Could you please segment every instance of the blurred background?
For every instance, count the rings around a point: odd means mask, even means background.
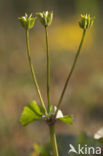
[[[66,134],[79,135],[83,131],[92,136],[99,128],[103,126],[103,40],[103,22],[102,18],[103,10],[103,0],[53,0],[15,0],[0,0],[0,156],[26,156],[30,151],[32,146],[36,143],[42,144],[47,142],[49,138],[48,129],[45,123],[32,123],[28,126],[24,128],[20,125],[19,118],[24,106],[30,101],[35,99],[39,105],[39,100],[35,89],[34,88],[26,54],[25,33],[18,21],[17,17],[22,16],[26,13],[32,13],[49,10],[54,12],[54,19],[52,24],[49,28],[49,44],[51,64],[51,89],[50,87],[52,105],[56,105],[59,99],[65,81],[71,66],[82,35],[82,29],[79,28],[78,23],[81,13],[89,13],[93,16],[95,16],[95,23],[92,29],[88,30],[79,60],[76,67],[62,103],[62,109],[65,114],[74,114],[74,122],[72,128],[60,122],[57,123],[56,130],[58,134]],[[41,91],[46,103],[46,63],[45,40],[44,28],[37,20],[35,26],[30,33],[30,42],[33,61]]]

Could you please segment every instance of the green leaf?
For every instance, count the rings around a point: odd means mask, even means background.
[[[42,116],[41,107],[37,105],[35,101],[33,101],[29,103],[25,106],[20,118],[20,121],[23,126],[25,126],[31,122],[34,121],[41,120],[42,118]]]
[[[64,116],[57,119],[59,119],[63,122],[68,124],[71,125],[72,125],[73,117],[74,116],[68,116],[70,115],[66,116]]]
[[[28,102],[30,103],[26,105],[32,110],[32,111],[38,115],[42,115],[42,110],[41,112],[42,108],[42,107],[37,104],[36,101],[30,101],[32,102]]]

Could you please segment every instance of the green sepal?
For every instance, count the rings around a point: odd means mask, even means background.
[[[51,25],[53,18],[53,12],[48,12],[47,21],[48,26]]]
[[[21,23],[22,27],[26,29],[30,29],[33,28],[33,27],[35,23],[36,17],[32,17],[32,15],[31,13],[29,17],[25,12],[25,16],[20,17],[18,18],[20,23]]]
[[[41,23],[45,26],[46,26],[46,27],[51,25],[53,18],[53,12],[49,12],[47,11],[45,12],[37,12],[36,15]]]
[[[80,28],[84,29],[88,29],[89,28],[93,25],[95,17],[92,17],[88,14],[84,14],[86,15],[81,15],[81,21],[80,19],[79,24]]]
[[[45,26],[45,20],[44,13],[38,12],[37,11],[36,15],[40,22]]]
[[[59,119],[63,122],[69,125],[72,125],[73,120],[73,116],[67,115],[68,116],[64,116],[57,119]]]
[[[33,102],[30,102],[25,106],[20,118],[20,123],[21,121],[22,126],[26,126],[28,124],[33,121],[37,121],[42,119],[42,115],[43,115],[42,111],[42,107],[41,107],[38,105],[37,104],[35,101],[31,101]]]

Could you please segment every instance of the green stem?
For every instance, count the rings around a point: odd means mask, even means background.
[[[53,156],[59,156],[58,150],[56,137],[55,130],[55,125],[53,124],[54,125],[49,125],[50,134],[50,138],[52,150],[53,152]]]
[[[48,107],[48,113],[50,109],[50,63],[49,54],[48,41],[48,28],[46,25],[45,29],[46,39],[46,49],[47,63],[47,93]]]
[[[28,58],[31,71],[33,79],[37,92],[39,96],[39,98],[43,107],[45,111],[46,116],[47,115],[47,111],[43,100],[41,94],[38,83],[36,77],[33,66],[31,58],[30,48],[29,41],[29,31],[27,28],[26,33],[26,38],[27,50]]]
[[[86,32],[86,28],[85,30],[84,28],[82,38],[78,49],[73,63],[71,70],[68,76],[66,81],[62,92],[58,103],[57,108],[55,115],[56,118],[56,116],[58,111],[64,96],[64,94],[66,90],[66,89],[71,77],[75,67],[77,60],[81,50],[85,36]]]

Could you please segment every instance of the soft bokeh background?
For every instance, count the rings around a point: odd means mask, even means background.
[[[60,122],[57,123],[56,129],[57,133],[79,135],[83,131],[93,136],[93,135],[99,128],[103,126],[103,40],[103,20],[102,16],[103,12],[103,0],[51,0],[14,0],[0,0],[0,156],[24,156],[28,155],[33,144],[38,143],[44,143],[48,141],[48,128],[45,123],[33,123],[23,129],[19,122],[19,118],[24,106],[31,100],[35,99],[39,103],[38,97],[34,88],[26,54],[25,34],[16,17],[24,15],[25,12],[29,13],[33,12],[34,13],[38,11],[53,10],[54,12],[54,18],[52,26],[49,29],[49,44],[51,63],[51,98],[52,104],[56,105],[62,90],[65,81],[72,64],[81,37],[82,31],[78,26],[78,22],[81,13],[91,13],[91,15],[96,17],[94,26],[87,33],[81,55],[70,83],[63,100],[62,107],[64,114],[74,114],[74,123],[72,127],[70,127]],[[32,53],[33,61],[41,91],[46,103],[46,63],[45,40],[45,36],[43,26],[37,21],[33,29],[30,34],[30,42]]]

